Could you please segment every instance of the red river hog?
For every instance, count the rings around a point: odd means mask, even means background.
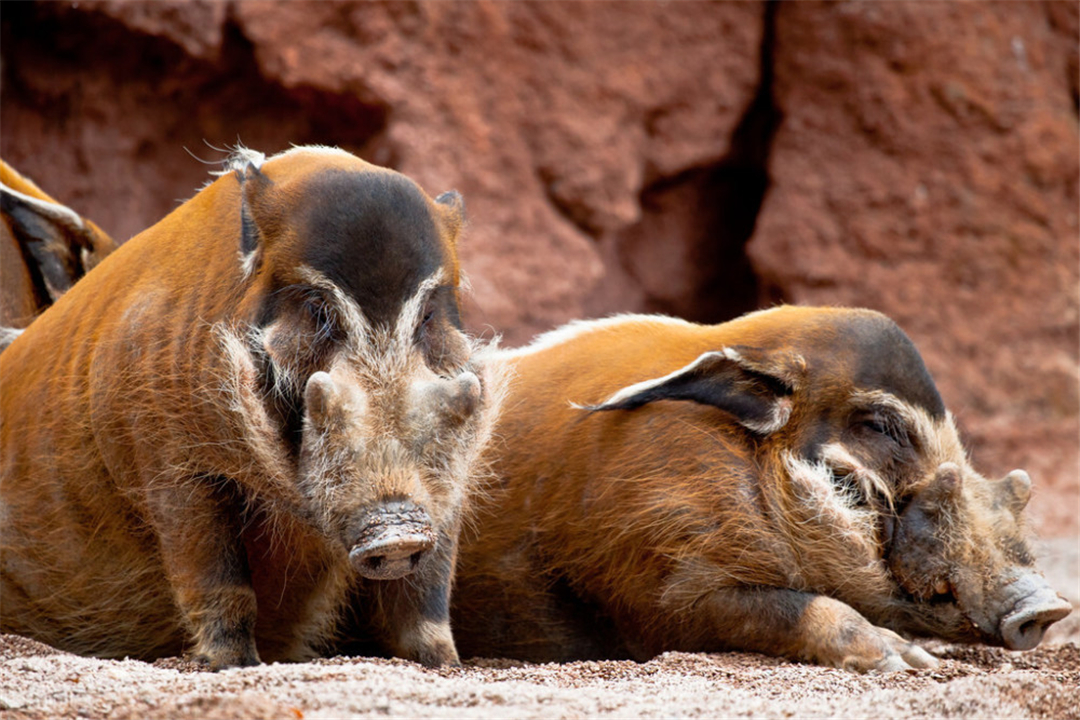
[[[334,149],[301,146],[267,159],[254,151],[238,150],[219,177],[157,224],[127,242],[61,297],[0,355],[0,628],[82,654],[150,659],[185,652],[214,668],[310,658],[323,650],[345,610],[369,617],[374,642],[389,653],[433,665],[458,661],[448,621],[448,601],[462,510],[497,405],[500,384],[484,369],[482,345],[464,335],[458,308],[461,278],[455,247],[464,224],[462,198],[453,191],[431,200],[411,179]],[[357,585],[365,587],[366,607],[345,608]]]
[[[1029,649],[1039,643],[1046,627],[1069,614],[1071,606],[1049,586],[1035,567],[1022,515],[1032,482],[1021,469],[991,481],[972,469],[953,422],[917,350],[895,323],[868,310],[779,307],[710,327],[656,316],[626,316],[567,325],[521,349],[500,352],[498,363],[513,376],[491,450],[494,478],[463,541],[453,611],[458,646],[466,656],[508,656],[537,661],[622,657],[646,659],[664,651],[745,650],[860,671],[931,667],[937,660],[908,638],[920,636]]]

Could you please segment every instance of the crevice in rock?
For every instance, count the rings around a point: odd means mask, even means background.
[[[757,308],[784,301],[783,291],[757,276],[744,250],[753,233],[770,183],[768,164],[773,139],[782,117],[773,99],[773,67],[777,2],[767,2],[763,8],[763,27],[758,88],[732,135],[729,153],[712,165],[688,170],[676,176],[657,179],[641,193],[642,220],[616,235],[607,262],[617,261],[622,272],[644,290],[639,302],[643,311],[664,313],[704,323],[720,322]]]
[[[560,181],[557,175],[550,167],[541,166],[537,168],[537,177],[548,201],[557,212],[584,234],[595,240],[601,237],[603,229],[591,220],[593,213],[587,203],[573,193],[563,193],[559,192]]]

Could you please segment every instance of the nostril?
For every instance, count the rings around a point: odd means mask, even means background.
[[[1036,647],[1041,641],[1043,634],[1044,625],[1036,620],[1030,620],[1019,625],[1011,637],[1007,638],[1007,645],[1010,649],[1025,650]]]
[[[350,561],[355,571],[362,577],[379,580],[391,580],[403,577],[414,571],[421,563],[426,553],[435,546],[438,535],[427,512],[408,499],[395,499],[382,502],[367,517],[354,537],[349,554]]]
[[[1002,624],[1002,638],[1009,649],[1016,650],[1030,650],[1040,643],[1047,628],[1071,613],[1071,605],[1063,600],[1034,607],[1024,607],[1008,616]]]
[[[377,536],[354,546],[349,553],[350,560],[355,570],[362,576],[370,579],[383,580],[398,579],[414,571],[420,564],[424,557],[435,545],[435,533],[429,529],[414,529],[410,530],[394,527],[386,530]]]

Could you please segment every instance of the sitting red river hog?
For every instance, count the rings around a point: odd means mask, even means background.
[[[485,373],[484,346],[461,332],[456,244],[464,223],[461,197],[453,191],[431,200],[411,179],[332,148],[300,147],[267,159],[254,151],[238,150],[216,181],[105,259],[0,354],[0,628],[82,654],[153,658],[185,652],[214,668],[310,658],[325,648],[355,586],[368,584],[366,614],[384,651],[428,664],[458,662],[447,613],[462,507],[497,406],[500,382]]]
[[[0,349],[4,348],[35,316],[52,304],[82,276],[115,248],[113,240],[96,225],[50,197],[31,180],[0,159],[0,289]]]
[[[463,537],[452,615],[462,656],[508,656],[537,661],[630,657],[644,660],[664,651],[746,650],[859,671],[932,667],[936,658],[897,633],[1028,649],[1038,644],[1046,627],[1069,614],[1071,608],[1036,571],[1021,516],[1032,486],[1023,470],[991,482],[973,470],[935,385],[910,339],[889,318],[868,310],[779,307],[710,327],[658,316],[628,316],[570,324],[521,349],[497,353],[512,378],[491,452],[495,477]]]

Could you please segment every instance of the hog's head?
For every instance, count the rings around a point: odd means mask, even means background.
[[[722,408],[750,434],[755,462],[763,474],[762,491],[772,519],[788,537],[789,555],[776,559],[775,580],[842,599],[874,621],[902,632],[1030,649],[1039,643],[1046,627],[1069,614],[1071,605],[1054,592],[1035,568],[1022,516],[1032,486],[1026,472],[1014,471],[995,483],[973,471],[954,424],[915,346],[896,324],[879,313],[862,310],[783,307],[752,314],[727,324],[738,343],[706,353],[678,372],[622,390],[596,409],[630,408],[658,398],[688,399]]]
[[[308,378],[305,394],[305,425],[300,460],[301,489],[313,507],[321,510],[320,524],[344,544],[355,572],[369,579],[398,579],[415,570],[439,542],[454,544],[460,510],[468,488],[470,470],[484,419],[483,390],[478,375],[467,368],[450,377],[442,377],[424,367],[388,377],[356,371],[357,362],[339,361],[328,372],[318,371]]]
[[[409,573],[441,544],[440,556],[453,558],[460,513],[476,461],[493,418],[498,390],[488,386],[478,347],[462,330],[459,303],[460,284],[456,245],[464,223],[462,198],[454,191],[431,199],[407,176],[367,164],[345,152],[301,147],[265,161],[242,154],[235,170],[243,205],[239,266],[246,286],[241,305],[250,325],[247,346],[254,360],[262,402],[295,462],[304,512],[328,537],[340,543],[358,574],[371,579],[397,579]]]
[[[1022,515],[1032,484],[1026,473],[1016,470],[997,482],[988,481],[971,467],[955,426],[919,354],[907,336],[888,317],[864,311],[830,311],[807,318],[806,331],[786,340],[790,349],[798,348],[806,370],[792,382],[790,425],[776,435],[785,444],[792,483],[807,500],[829,483],[838,527],[847,526],[864,540],[866,565],[884,572],[877,590],[864,590],[879,597],[852,598],[851,603],[894,629],[956,641],[978,641],[1020,650],[1038,645],[1046,627],[1070,613],[1071,605],[1055,593],[1035,568]]]
[[[964,463],[945,461],[929,472],[909,497],[892,526],[892,536],[886,544],[888,565],[894,578],[915,606],[905,608],[903,623],[910,631],[958,640],[980,641],[1025,651],[1039,644],[1047,627],[1071,613],[1071,606],[1050,587],[1037,570],[1023,531],[1022,512],[1030,496],[1031,480],[1023,470],[1014,470],[999,481],[987,481]]]

